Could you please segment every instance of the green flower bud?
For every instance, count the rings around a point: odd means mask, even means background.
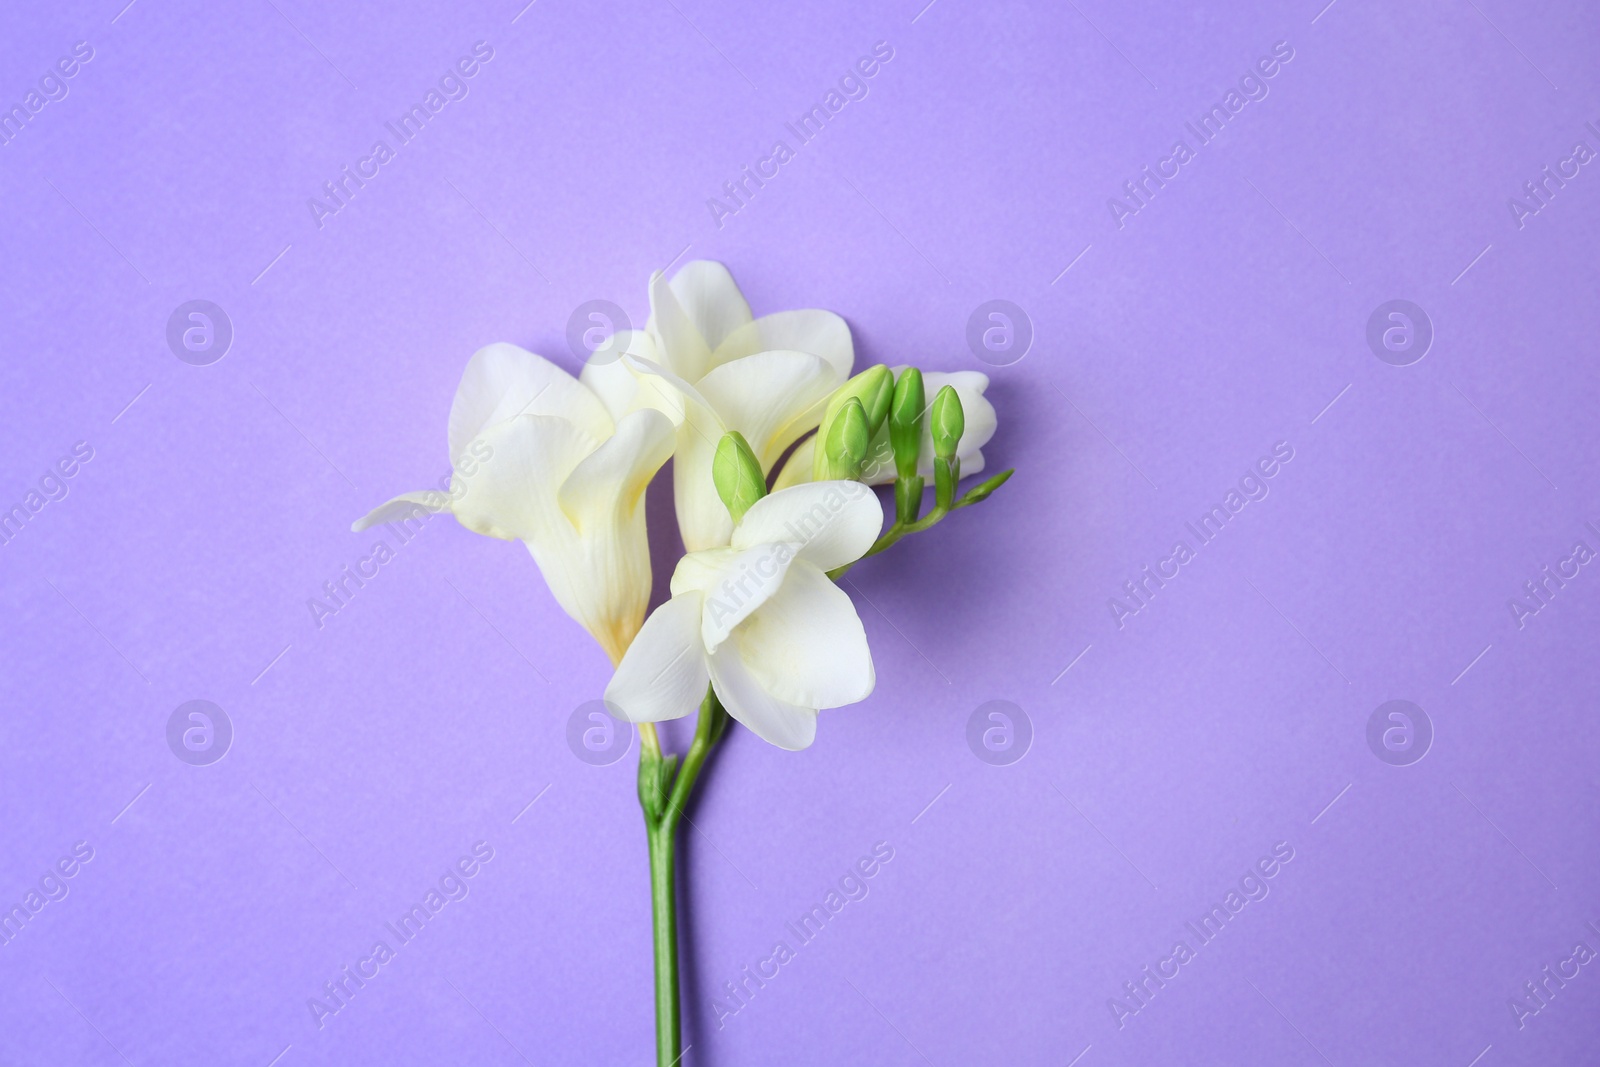
[[[876,434],[886,418],[895,390],[894,374],[886,365],[878,364],[856,376],[847,385],[859,382],[860,396],[867,419],[869,437]]]
[[[759,463],[750,447],[741,434],[735,431],[726,433],[718,443],[713,460],[713,479],[717,491],[735,523],[739,522],[754,503],[766,495],[766,482]]]
[[[890,436],[898,477],[907,480],[917,475],[919,465],[925,397],[922,375],[917,367],[909,367],[902,371],[895,385],[889,416]]]
[[[964,412],[958,395],[952,386],[947,385],[941,388],[932,405],[930,416],[930,426],[935,454],[938,458],[949,460],[956,456],[960,439],[964,432]]]
[[[870,432],[865,408],[858,398],[850,397],[833,420],[822,450],[825,479],[853,480],[857,476],[870,444]]]
[[[986,499],[997,489],[1009,479],[1014,472],[1014,469],[1007,469],[977,485],[964,494],[960,502],[960,506],[978,503]]]
[[[818,429],[818,440],[825,445],[840,414],[851,399],[859,400],[865,414],[869,439],[876,433],[886,417],[894,391],[894,377],[888,367],[880,364],[872,367],[854,376],[835,391],[829,399]],[[814,453],[813,476],[820,480],[830,476],[825,472],[823,454],[820,450]]]

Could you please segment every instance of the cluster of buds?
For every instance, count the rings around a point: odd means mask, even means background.
[[[928,405],[921,370],[908,366],[897,374],[881,363],[854,376],[836,391],[825,406],[812,451],[812,480],[883,481],[891,461],[894,472],[895,519],[866,555],[876,554],[906,535],[928,529],[952,511],[985,500],[1014,473],[1008,468],[957,496],[961,474],[960,445],[967,425],[958,390],[945,384]],[[751,504],[765,494],[766,484],[752,450],[738,433],[728,433],[718,445],[713,470],[717,491],[737,523]],[[935,504],[924,516],[924,445],[931,441]]]

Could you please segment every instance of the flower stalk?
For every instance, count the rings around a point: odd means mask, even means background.
[[[650,872],[655,989],[657,1067],[676,1067],[682,1057],[681,1008],[678,956],[676,889],[676,834],[686,806],[706,760],[727,726],[728,716],[709,686],[699,711],[694,738],[685,756],[663,755],[654,723],[639,723],[640,743],[638,793],[646,827]]]

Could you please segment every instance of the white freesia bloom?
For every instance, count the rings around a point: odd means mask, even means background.
[[[944,385],[953,386],[961,402],[965,421],[965,428],[958,449],[962,477],[982,472],[986,462],[982,451],[997,429],[997,417],[994,407],[984,394],[990,382],[987,375],[977,371],[941,372],[923,371],[923,378],[926,401],[929,407]],[[886,420],[869,447],[861,478],[866,484],[881,485],[895,482],[896,473]],[[775,489],[813,481],[813,464],[816,439],[814,435],[794,451],[777,478]],[[934,457],[931,430],[925,416],[919,460],[919,474],[931,482],[934,476]],[[906,368],[893,367],[896,376]]]
[[[650,614],[604,693],[612,714],[635,723],[682,717],[699,706],[709,682],[728,713],[770,743],[794,751],[810,746],[815,736],[817,710],[859,702],[872,692],[876,676],[862,624],[849,597],[828,578],[826,571],[860,559],[880,533],[883,511],[873,491],[857,482],[814,482],[777,492],[755,502],[732,532],[730,545],[692,553],[682,558],[671,581],[672,598]]]
[[[475,352],[464,372],[449,415],[450,492],[404,493],[354,523],[355,530],[416,515],[420,511],[452,511],[461,524],[481,534],[525,542],[559,605],[592,634],[614,663],[618,663],[643,622],[652,583],[642,498],[648,483],[672,452],[673,422],[641,397],[596,390],[540,356],[509,344],[494,344]]]
[[[714,261],[692,261],[669,281],[659,272],[651,278],[649,342],[631,341],[622,361],[636,371],[657,377],[680,396],[675,409],[658,402],[678,423],[674,478],[676,511],[684,544],[690,553],[729,544],[732,521],[716,493],[711,474],[715,447],[727,431],[738,431],[746,438],[766,474],[794,442],[818,425],[828,396],[850,376],[854,358],[849,327],[839,315],[821,310],[788,310],[756,319],[725,266]],[[608,382],[617,380],[617,371],[607,371]]]

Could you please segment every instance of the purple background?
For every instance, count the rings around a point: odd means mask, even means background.
[[[564,331],[574,307],[600,297],[643,319],[648,271],[698,256],[727,262],[758,313],[814,305],[849,319],[859,359],[985,370],[963,336],[973,308],[999,296],[1025,308],[1037,336],[1021,362],[991,371],[1001,427],[989,455],[1019,473],[1001,493],[849,575],[880,674],[871,700],[823,715],[815,747],[789,755],[734,730],[712,769],[686,837],[686,1027],[692,1064],[1586,1063],[1600,1034],[1600,964],[1590,963],[1519,1030],[1508,1000],[1581,941],[1600,950],[1596,696],[1600,574],[1588,565],[1519,629],[1507,602],[1600,526],[1596,271],[1600,176],[1590,164],[1519,229],[1507,201],[1600,124],[1594,12],[1577,1],[1442,0],[1203,4],[806,4],[761,10],[720,1],[348,4],[99,0],[8,9],[0,37],[0,99],[8,108],[81,39],[95,56],[0,154],[0,503],[9,508],[78,440],[95,455],[1,552],[0,899],[11,905],[81,839],[96,855],[0,954],[0,1062],[14,1064],[646,1063],[652,1030],[645,851],[629,756],[596,769],[568,751],[566,720],[608,680],[604,656],[555,606],[522,548],[433,522],[320,630],[306,603],[372,544],[348,524],[378,502],[443,475],[445,416],[464,360],[481,344],[511,340],[576,368]],[[496,854],[421,935],[319,1030],[307,1002],[480,839]],[[319,230],[306,203],[480,39],[495,55],[423,132]],[[1119,230],[1106,203],[1280,40],[1295,54],[1224,132]],[[1119,629],[1108,602],[1280,440],[1295,451],[1269,488]],[[1269,887],[1120,1029],[1108,1004],[1279,841],[1295,851]],[[720,1030],[712,1000],[880,840],[895,859]],[[172,709],[197,697],[224,707],[237,734],[221,763],[186,766],[165,742]],[[1437,733],[1421,763],[1389,767],[1367,748],[1367,717],[1391,698],[1417,702]],[[1391,367],[1367,347],[1367,316],[1393,297],[1422,305],[1437,335],[1421,362]],[[236,336],[220,363],[191,367],[166,347],[167,316],[197,297],[224,307]],[[1020,763],[990,767],[967,747],[968,716],[997,698],[1023,708],[1036,736]],[[785,129],[880,40],[895,54],[818,139],[799,148]],[[796,157],[719,229],[706,202],[781,137]],[[669,493],[652,491],[652,528],[670,541]]]

